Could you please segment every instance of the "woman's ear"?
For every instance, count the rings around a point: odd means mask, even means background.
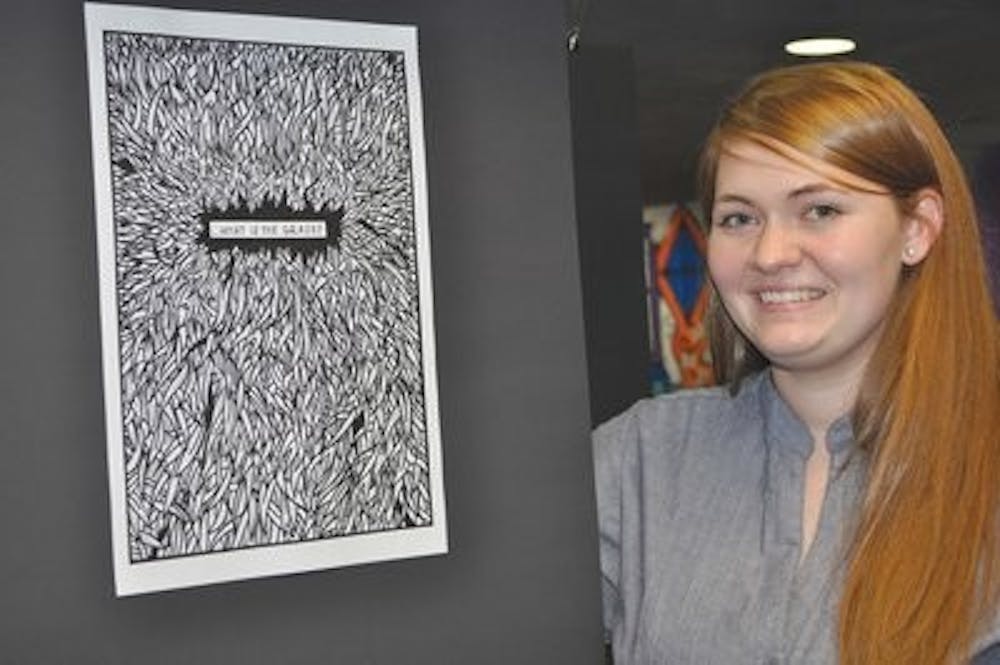
[[[938,236],[944,222],[944,206],[943,199],[939,191],[933,188],[928,187],[920,190],[914,195],[911,211],[906,217],[905,222],[902,262],[906,265],[915,266],[925,259]]]

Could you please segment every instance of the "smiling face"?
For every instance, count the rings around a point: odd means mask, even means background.
[[[778,371],[861,373],[877,342],[889,304],[894,296],[904,262],[917,262],[924,252],[905,254],[915,222],[903,218],[893,197],[880,186],[800,153],[794,161],[754,142],[740,141],[726,145],[718,164],[708,246],[708,266],[720,298],[735,325]]]

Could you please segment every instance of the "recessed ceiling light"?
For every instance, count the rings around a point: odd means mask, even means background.
[[[827,37],[825,38],[811,38],[794,40],[785,44],[784,48],[786,52],[794,55],[812,57],[835,55],[851,52],[856,49],[856,44],[852,39]]]

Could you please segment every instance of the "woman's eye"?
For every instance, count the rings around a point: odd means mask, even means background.
[[[805,217],[810,220],[817,221],[822,221],[831,219],[841,214],[841,210],[836,206],[828,204],[817,204],[808,207],[805,213]]]
[[[718,216],[716,226],[723,228],[735,229],[743,227],[753,223],[753,219],[751,215],[744,213],[729,213]]]

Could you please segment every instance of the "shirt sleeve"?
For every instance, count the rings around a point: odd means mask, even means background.
[[[976,653],[970,665],[1000,665],[1000,643],[996,643]]]
[[[991,620],[987,621],[985,626],[978,635],[972,650],[975,657],[972,661],[973,665],[1000,665],[1000,609],[996,609]]]
[[[603,620],[605,639],[609,643],[615,627],[621,616],[621,552],[622,460],[626,444],[629,417],[627,413],[599,426],[593,433],[593,450],[595,469],[595,488],[597,501],[600,563],[602,582]]]

